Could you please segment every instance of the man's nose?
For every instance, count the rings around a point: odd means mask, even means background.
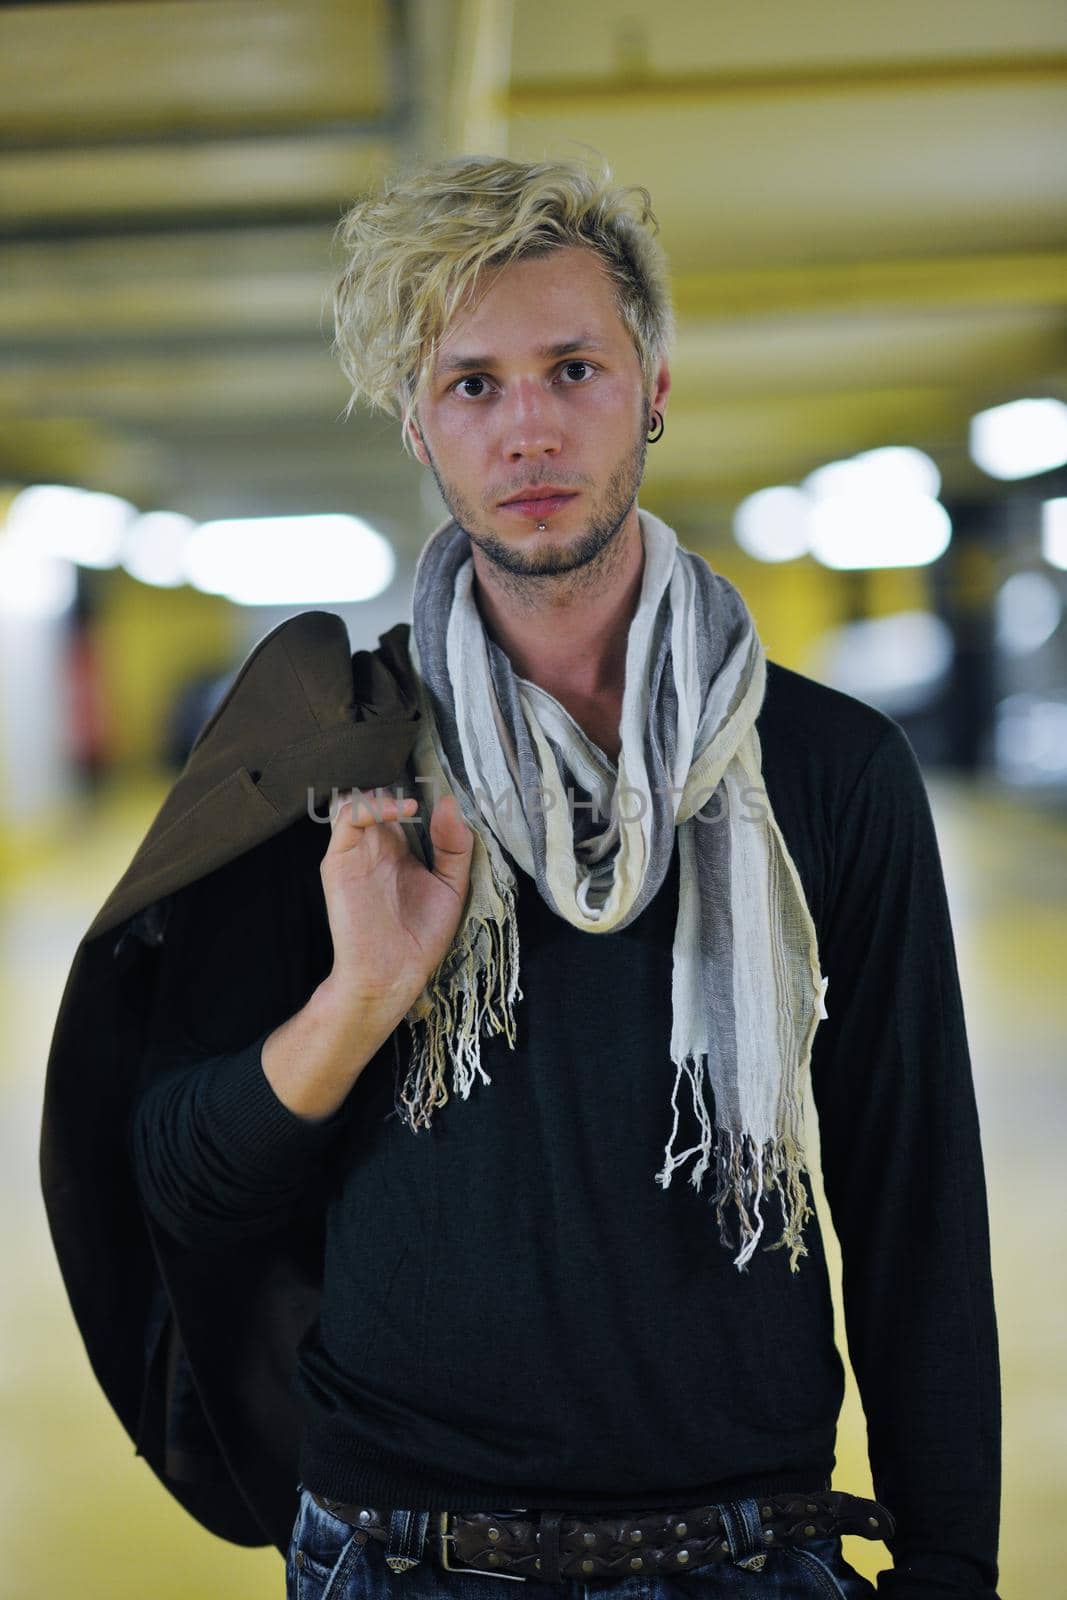
[[[562,446],[562,431],[555,398],[546,392],[539,383],[520,383],[513,386],[505,399],[502,419],[503,425],[502,443],[505,455],[511,460],[557,454]]]

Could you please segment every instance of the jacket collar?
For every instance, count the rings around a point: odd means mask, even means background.
[[[157,900],[212,871],[286,827],[329,796],[330,790],[391,784],[401,777],[414,743],[418,719],[414,679],[407,652],[409,623],[398,623],[380,637],[377,650],[352,653],[344,619],[334,613],[314,609],[284,620],[252,647],[221,702],[197,736],[183,770],[168,793],[128,867],[89,928],[87,940],[113,929]]]

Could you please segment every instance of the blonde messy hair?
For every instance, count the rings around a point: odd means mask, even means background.
[[[659,359],[669,349],[673,328],[666,259],[655,235],[657,226],[647,189],[616,186],[606,162],[598,172],[564,162],[524,163],[499,157],[457,157],[387,184],[383,194],[362,199],[343,217],[336,234],[345,249],[346,265],[334,291],[335,351],[353,388],[344,415],[360,400],[403,419],[404,440],[442,338],[460,302],[474,291],[482,271],[565,246],[584,246],[597,251],[615,287],[620,315],[634,342],[645,386],[651,388]]]

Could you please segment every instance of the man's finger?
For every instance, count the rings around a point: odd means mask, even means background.
[[[415,798],[400,798],[387,791],[348,790],[339,792],[336,804],[330,803],[330,822],[332,832],[362,829],[380,823],[395,823],[399,820],[410,818],[418,806]]]

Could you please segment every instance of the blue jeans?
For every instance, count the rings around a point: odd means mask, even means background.
[[[728,1559],[678,1574],[579,1579],[571,1578],[556,1586],[528,1580],[515,1589],[515,1579],[491,1574],[446,1571],[439,1563],[429,1537],[417,1565],[397,1573],[387,1565],[385,1543],[365,1536],[315,1503],[303,1486],[286,1562],[286,1600],[468,1600],[867,1600],[876,1590],[842,1558],[840,1538],[812,1540],[767,1551],[762,1571],[748,1570]],[[739,1502],[743,1522],[759,1527],[758,1500]],[[738,1561],[757,1547],[738,1545]],[[411,1554],[419,1554],[417,1535]]]

